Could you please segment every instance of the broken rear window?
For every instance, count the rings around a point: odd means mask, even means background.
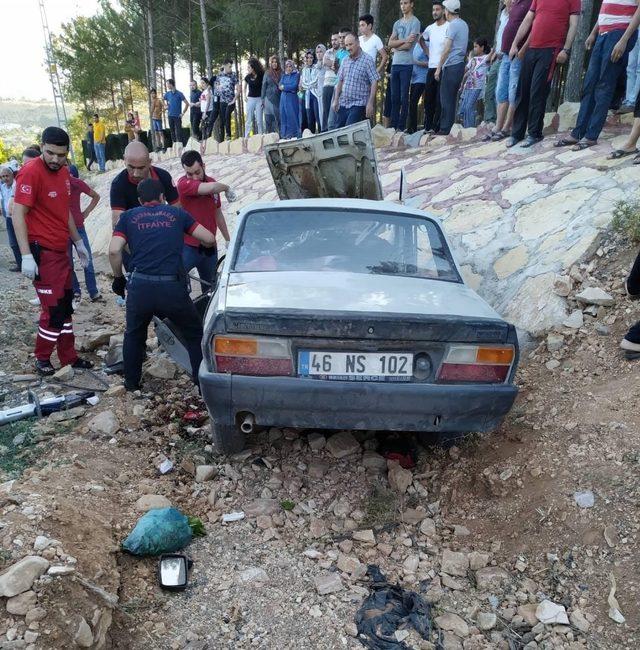
[[[261,271],[330,271],[420,277],[455,282],[461,282],[439,226],[428,218],[380,212],[306,209],[259,211],[248,215],[244,221],[239,248],[232,269],[237,272]]]

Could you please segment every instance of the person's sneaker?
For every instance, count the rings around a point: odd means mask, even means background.
[[[79,294],[74,294],[72,301],[72,307],[74,311],[77,310],[81,302],[81,295]]]
[[[35,359],[35,369],[38,374],[44,376],[51,376],[55,373],[55,369],[49,360],[41,360]]]
[[[90,298],[91,302],[105,302],[103,297],[101,293],[99,293],[95,295],[91,297]]]
[[[76,361],[72,364],[71,364],[74,369],[88,369],[86,370],[93,368],[94,364],[91,361],[78,357]]]
[[[625,336],[622,340],[620,344],[620,348],[627,351],[636,352],[640,353],[640,343],[635,343],[629,340]]]
[[[629,283],[628,278],[625,282],[625,289],[627,296],[630,300],[640,300],[640,293],[632,293],[629,289]]]
[[[14,266],[10,268],[9,271],[12,272],[16,273],[17,272],[21,272],[21,270],[18,266]]]
[[[507,148],[511,148],[517,145],[520,141],[520,140],[512,136],[508,138],[506,142],[506,146]]]
[[[38,297],[31,299],[27,302],[30,302],[28,303],[35,306],[40,304],[40,301]]]
[[[634,105],[624,104],[620,106],[620,107],[616,112],[615,110],[615,114],[620,115],[630,113],[634,111]]]
[[[543,140],[543,137],[527,137],[527,139],[522,143],[521,147],[524,148],[529,148],[537,144]]]
[[[134,392],[142,389],[140,384],[135,384],[124,381],[125,390],[129,392]]]

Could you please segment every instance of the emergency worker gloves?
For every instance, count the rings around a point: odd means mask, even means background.
[[[32,254],[28,254],[26,255],[22,255],[22,262],[21,269],[21,273],[31,280],[34,280],[36,275],[38,274],[38,267]]]
[[[82,240],[77,240],[74,244],[80,262],[83,269],[85,269],[89,266],[90,260],[90,256]]]
[[[112,290],[115,294],[125,298],[126,279],[123,275],[118,277],[115,277],[112,283]]]

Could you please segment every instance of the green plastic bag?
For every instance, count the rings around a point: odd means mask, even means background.
[[[188,518],[178,510],[172,508],[153,509],[144,514],[138,521],[135,527],[122,544],[123,549],[135,555],[142,556],[154,556],[179,551],[192,540],[192,531]]]

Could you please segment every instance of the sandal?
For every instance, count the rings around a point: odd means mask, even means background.
[[[510,136],[509,135],[509,134],[503,131],[499,131],[492,134],[491,141],[496,142],[501,141]]]
[[[554,147],[558,148],[562,147],[571,146],[579,144],[579,141],[578,141],[574,139],[562,138],[554,143]]]
[[[571,150],[574,151],[581,151],[594,146],[598,143],[596,142],[585,140],[579,142],[573,146]]]
[[[635,155],[640,153],[640,152],[637,148],[633,151],[629,151],[622,149],[618,149],[613,152],[606,158],[612,160],[623,158],[630,155]]]

